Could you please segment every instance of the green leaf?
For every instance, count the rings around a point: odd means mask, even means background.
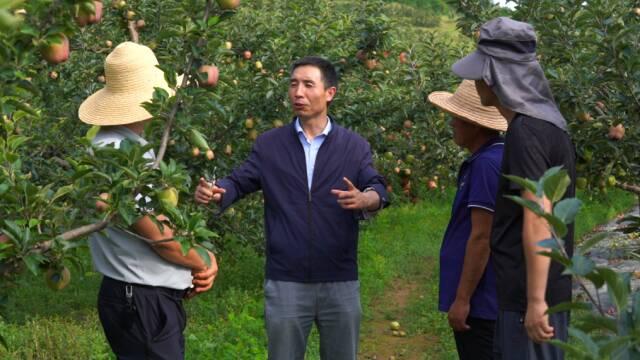
[[[52,202],[65,195],[73,191],[74,187],[73,185],[67,185],[59,188],[58,189],[53,197],[50,201]]]
[[[632,317],[634,324],[635,329],[640,329],[640,291],[638,291],[633,294],[632,299],[631,307],[632,313]]]
[[[7,141],[7,144],[11,150],[11,151],[15,151],[16,150],[24,143],[30,139],[30,138],[22,136],[10,136]]]
[[[541,216],[546,219],[549,224],[551,225],[558,237],[563,237],[567,234],[568,230],[567,227],[564,222],[563,223],[561,219],[551,214],[545,213]]]
[[[604,285],[604,279],[598,271],[585,275],[585,279],[586,278],[593,283],[596,288],[599,289]]]
[[[547,312],[549,314],[566,311],[590,311],[593,309],[593,305],[591,303],[583,302],[564,302],[559,304],[548,309]]]
[[[628,301],[627,297],[629,292],[629,277],[624,274],[620,274],[611,269],[607,268],[599,267],[598,272],[603,278],[605,283],[606,283],[609,296],[616,306],[619,312],[623,312],[627,307]]]
[[[546,256],[567,267],[571,265],[571,260],[560,253],[558,250],[555,249],[550,252],[548,251],[544,251],[538,252],[539,255]]]
[[[603,232],[590,237],[590,238],[582,243],[579,248],[578,251],[583,254],[585,253],[591,248],[601,241],[609,236],[613,235],[613,233],[611,232]]]
[[[510,195],[504,195],[504,197],[509,199],[526,208],[538,215],[541,216],[545,213],[544,212],[538,203],[534,201],[522,198],[522,197]]]
[[[198,246],[194,248],[198,254],[203,261],[204,261],[207,266],[207,267],[211,267],[211,259],[209,255],[209,254],[205,248]]]
[[[591,272],[595,269],[595,263],[590,259],[582,255],[578,254],[572,257],[572,262],[571,266],[565,269],[565,273],[573,274],[579,276],[584,276]]]
[[[581,330],[570,327],[568,330],[570,336],[574,338],[583,344],[589,354],[594,354],[594,355],[599,353],[599,348],[595,341],[591,337],[591,336]]]
[[[127,226],[130,226],[134,223],[134,219],[135,215],[129,204],[127,202],[121,201],[122,202],[118,202],[117,210],[118,214],[124,221]]]
[[[534,181],[516,176],[514,175],[503,175],[504,177],[513,182],[521,186],[522,188],[527,190],[534,194],[536,194],[537,190],[537,183]]]
[[[220,17],[218,16],[213,16],[209,18],[207,22],[207,25],[210,27],[217,25],[220,21]]]
[[[572,326],[582,330],[582,331],[589,332],[596,330],[601,331],[601,330],[610,331],[614,333],[617,331],[617,325],[615,319],[609,318],[605,316],[600,315],[596,313],[585,313],[578,317],[576,321],[572,321]]]
[[[30,254],[22,258],[23,261],[27,268],[34,276],[38,276],[38,268],[40,263],[42,259],[42,257],[36,254]]]
[[[571,183],[570,178],[566,170],[558,170],[558,171],[550,175],[546,173],[540,181],[543,185],[545,195],[552,203],[556,203],[557,201],[561,200],[566,192],[567,188]]]
[[[183,255],[186,256],[190,249],[191,249],[191,245],[186,239],[182,239],[176,238],[176,240],[178,240],[181,246],[181,250]]]
[[[571,343],[567,343],[556,339],[551,339],[548,343],[558,347],[562,349],[567,357],[567,358],[578,359],[592,359],[589,354],[582,349],[579,345],[575,345]]]
[[[635,354],[631,347],[633,342],[637,342],[637,338],[634,338],[634,336],[619,336],[613,336],[604,341],[600,343],[600,352],[601,358],[621,359],[622,357],[616,356],[616,354],[630,354],[628,359],[638,359],[637,349]]]
[[[206,239],[217,238],[218,234],[203,227],[202,227],[195,229],[195,233],[198,238],[202,239]]]
[[[4,337],[3,337],[1,333],[0,334],[0,344],[7,350],[9,350],[8,344],[7,343]]]
[[[560,245],[559,245],[557,240],[553,238],[549,238],[538,242],[538,246],[545,248],[552,249],[560,249]]]
[[[557,166],[547,169],[545,172],[541,177],[539,180],[539,182],[543,183],[547,179],[558,174],[562,169],[562,166]]]
[[[88,130],[85,136],[86,139],[90,141],[94,139],[96,135],[99,131],[100,130],[100,126],[93,125],[89,130]]]
[[[570,224],[574,222],[575,218],[579,211],[582,204],[581,200],[574,198],[569,198],[561,201],[556,204],[553,211],[555,216],[559,218],[562,222],[566,224]]]

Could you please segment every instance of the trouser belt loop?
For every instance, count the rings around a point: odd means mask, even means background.
[[[130,310],[135,310],[135,306],[133,303],[133,287],[131,284],[127,284],[126,286],[125,284],[125,295],[127,303],[127,304]]]

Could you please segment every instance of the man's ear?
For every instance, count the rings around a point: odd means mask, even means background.
[[[337,89],[336,87],[331,87],[325,90],[326,97],[326,101],[328,102],[331,102],[335,96]]]

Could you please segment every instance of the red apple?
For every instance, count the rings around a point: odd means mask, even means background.
[[[207,73],[207,77],[206,80],[201,83],[201,86],[206,87],[215,87],[217,84],[219,77],[219,70],[217,66],[213,65],[203,65],[199,68],[199,72],[203,73]]]
[[[94,24],[100,22],[102,17],[103,9],[103,5],[101,1],[94,1],[93,3],[94,7],[94,11],[92,12],[82,8],[79,9],[76,17],[75,18],[76,23],[82,28],[88,24]]]
[[[108,193],[102,193],[98,196],[100,200],[96,200],[95,206],[98,212],[103,212],[107,210],[109,206],[108,202],[111,198],[111,195]]]
[[[217,2],[221,9],[228,10],[233,10],[239,7],[240,3],[240,0],[217,0]]]
[[[623,125],[622,124],[618,124],[618,125],[610,127],[608,135],[609,138],[613,140],[621,140],[624,136],[626,131]]]
[[[585,122],[588,122],[593,120],[593,117],[587,112],[582,112],[578,114],[578,119]]]
[[[243,53],[243,58],[246,60],[250,60],[252,57],[252,52],[248,50],[245,50]]]
[[[398,57],[400,62],[401,63],[403,64],[407,62],[407,54],[405,52],[401,52]]]
[[[58,64],[68,60],[70,53],[69,40],[64,34],[60,34],[60,41],[56,43],[52,43],[46,46],[41,49],[41,53],[44,59],[51,64]]]
[[[378,64],[376,59],[366,59],[364,63],[365,67],[369,70],[372,70],[376,68]]]

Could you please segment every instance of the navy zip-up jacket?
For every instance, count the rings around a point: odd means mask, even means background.
[[[337,202],[336,196],[330,193],[332,189],[348,190],[342,178],[347,177],[361,191],[370,187],[379,194],[382,208],[389,203],[384,180],[373,167],[370,146],[362,137],[338,125],[332,120],[332,128],[318,151],[313,176],[311,190],[308,189],[305,155],[293,122],[286,126],[265,132],[257,138],[248,159],[227,177],[217,181],[216,185],[226,190],[221,203],[222,211],[236,201],[248,194],[259,190],[263,190],[266,245],[266,279],[299,282],[326,282],[358,280],[357,248],[360,212],[342,209]]]

